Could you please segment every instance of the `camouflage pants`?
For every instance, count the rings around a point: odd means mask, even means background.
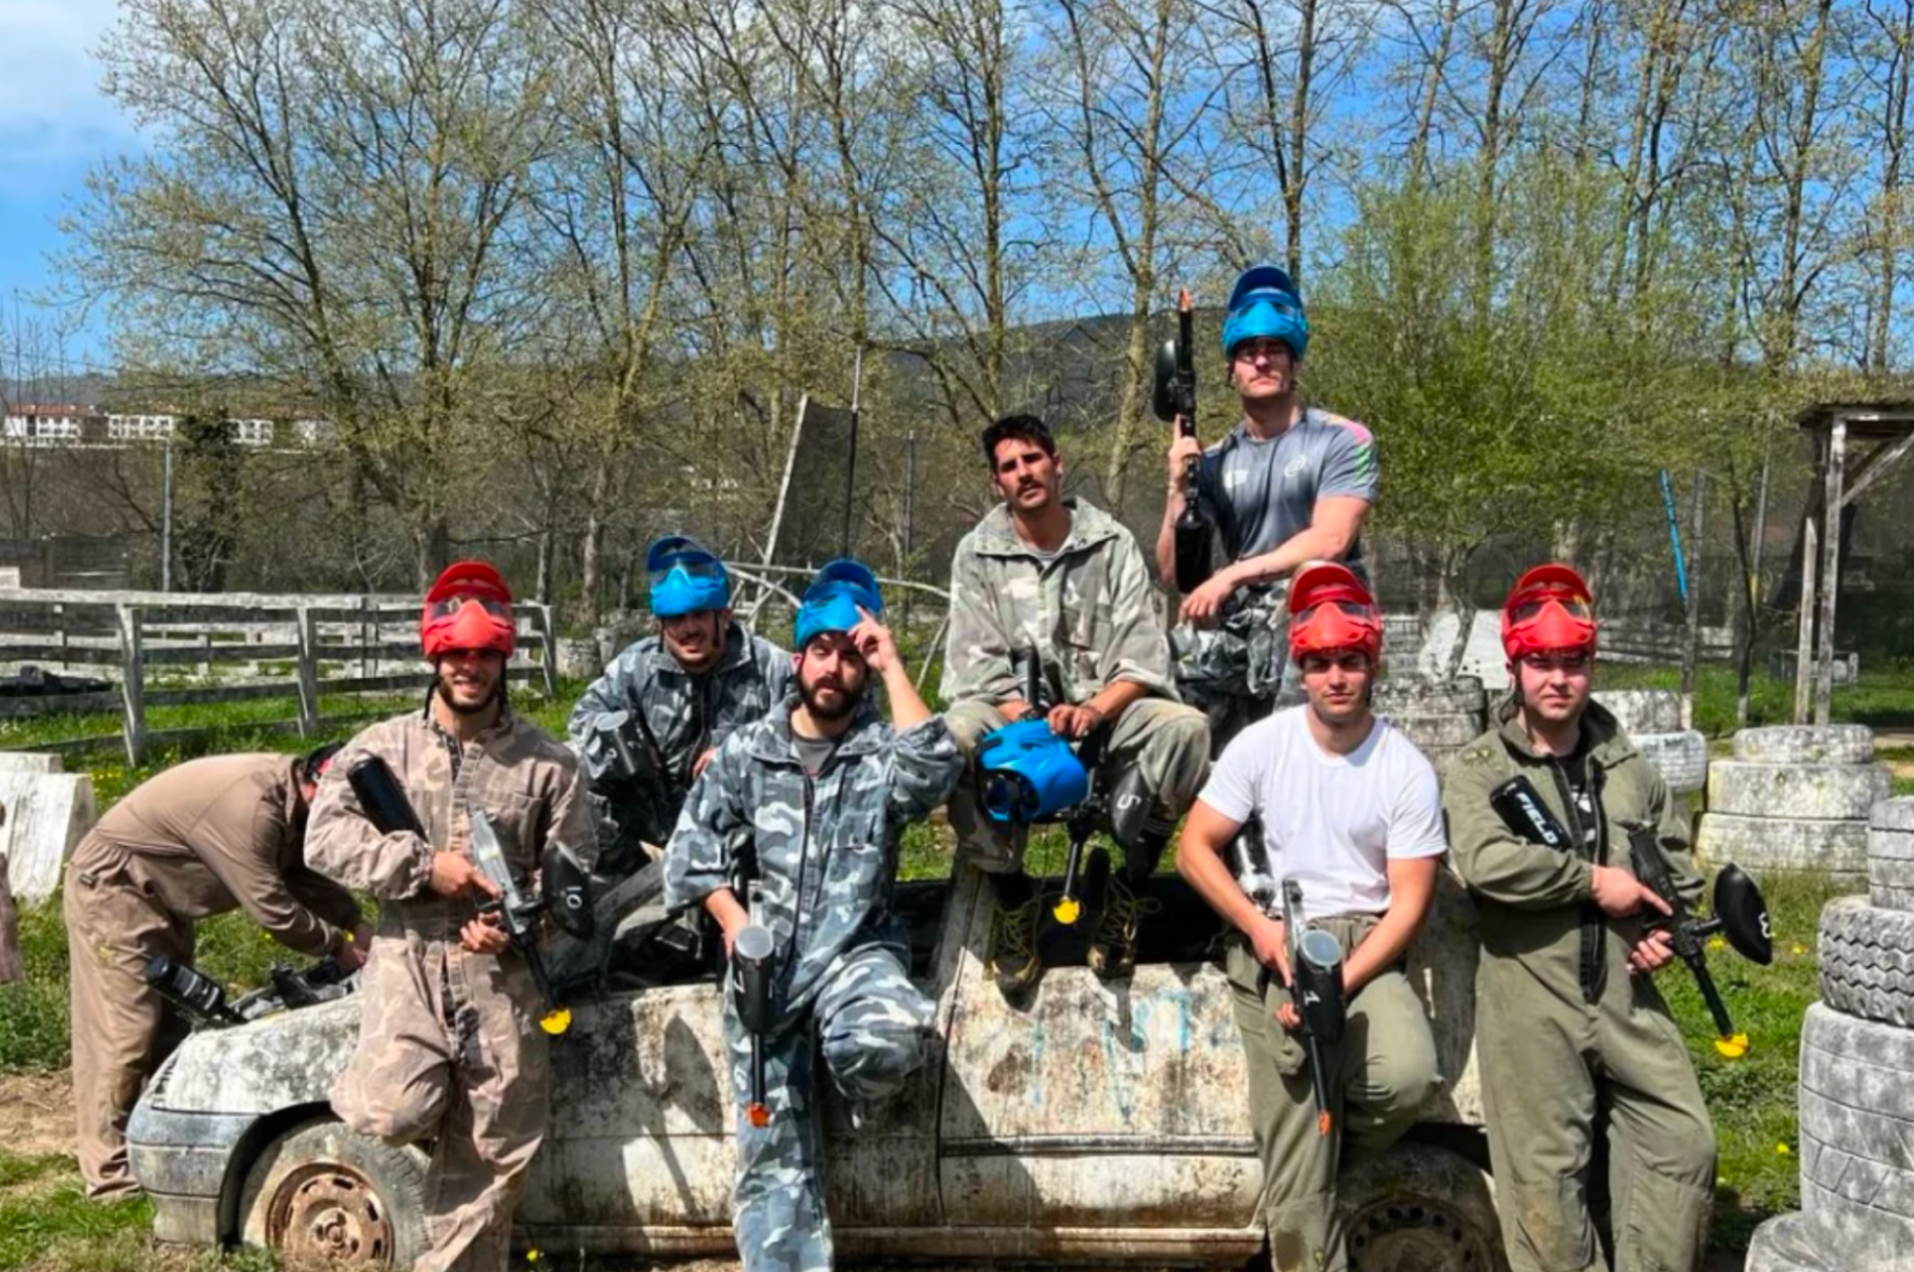
[[[1384,1152],[1410,1127],[1439,1084],[1433,1040],[1420,999],[1399,967],[1384,971],[1365,984],[1349,1004],[1343,1041],[1324,1050],[1333,1118],[1344,1133],[1321,1137],[1304,1044],[1274,1019],[1274,1010],[1290,993],[1273,976],[1267,977],[1245,941],[1233,940],[1226,953],[1226,970],[1246,1053],[1252,1121],[1263,1169],[1263,1204],[1274,1272],[1340,1272],[1347,1267],[1346,1239],[1336,1216],[1335,1181],[1346,1155],[1355,1160]],[[1373,916],[1354,916],[1317,921],[1351,950],[1376,924]]]
[[[190,961],[194,945],[194,925],[169,913],[157,899],[138,859],[89,835],[79,846],[69,867],[62,901],[69,948],[71,1021],[78,1158],[88,1197],[103,1198],[137,1193],[139,1185],[129,1172],[124,1136],[128,1120],[146,1079],[187,1033],[187,1022],[144,981],[147,961],[157,954]]]
[[[1146,698],[1132,704],[1115,722],[1098,773],[1107,781],[1133,767],[1139,768],[1165,814],[1173,821],[1186,811],[1199,789],[1209,757],[1208,727],[1200,711],[1164,698]],[[1007,722],[995,705],[978,699],[956,703],[943,714],[967,762],[946,811],[957,840],[958,863],[971,862],[987,873],[1013,872],[1021,868],[1022,845],[979,807],[976,758],[982,738]]]
[[[1285,591],[1260,594],[1236,606],[1218,626],[1200,628],[1179,622],[1169,633],[1178,690],[1184,700],[1204,713],[1211,726],[1211,755],[1220,755],[1227,743],[1247,725],[1302,700],[1299,672],[1288,657]]]
[[[767,1128],[753,1128],[743,1116],[751,1092],[750,1044],[727,998],[723,1025],[732,1062],[740,1172],[733,1198],[735,1236],[745,1272],[820,1272],[833,1266],[833,1244],[824,1191],[824,1138],[815,1071],[820,1054],[833,1086],[850,1106],[854,1127],[867,1107],[896,1094],[926,1058],[935,1005],[911,983],[903,960],[888,946],[870,945],[846,953],[826,976],[804,1022],[765,1042],[766,1102],[772,1117]]]
[[[511,1222],[527,1169],[544,1137],[548,1116],[548,1043],[536,1022],[542,1009],[529,972],[519,956],[473,955],[437,933],[455,931],[456,917],[405,926],[384,917],[371,945],[360,995],[363,1012],[359,1045],[331,1093],[334,1110],[353,1131],[397,1144],[430,1138],[434,1141],[424,1189],[425,1231],[430,1250],[415,1266],[422,1272],[504,1272],[508,1265]]]

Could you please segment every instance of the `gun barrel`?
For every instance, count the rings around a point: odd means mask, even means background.
[[[1076,924],[1081,912],[1081,902],[1077,895],[1085,846],[1090,838],[1090,827],[1080,824],[1080,820],[1072,824],[1061,895],[1053,908],[1053,915],[1058,922],[1067,926]]]

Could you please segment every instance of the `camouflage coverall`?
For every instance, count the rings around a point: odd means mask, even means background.
[[[1084,704],[1109,684],[1130,680],[1150,691],[1114,721],[1101,766],[1111,776],[1138,766],[1171,822],[1185,811],[1196,794],[1208,756],[1207,726],[1201,713],[1180,703],[1171,676],[1168,642],[1161,628],[1145,559],[1130,532],[1102,510],[1072,499],[1072,528],[1057,553],[1045,559],[1017,536],[1005,507],[997,506],[961,541],[954,556],[942,696],[951,705],[945,715],[968,764],[947,812],[958,839],[958,856],[992,873],[1019,869],[1021,845],[979,809],[973,760],[983,737],[1006,722],[997,705],[1022,693],[1011,660],[1018,649],[1035,646],[1047,671],[1056,674],[1065,703]]]
[[[241,908],[283,946],[316,957],[336,950],[343,934],[360,923],[358,905],[348,891],[307,869],[301,848],[308,814],[300,788],[301,760],[282,754],[238,754],[189,760],[150,779],[115,805],[80,843],[68,868],[62,903],[68,934],[77,1152],[89,1196],[101,1197],[134,1191],[124,1143],[125,1126],[145,1080],[184,1035],[185,1023],[145,981],[145,966],[155,954],[191,961],[196,921]]]
[[[582,696],[570,716],[566,731],[589,782],[590,805],[599,838],[599,872],[613,879],[633,874],[669,837],[689,792],[695,760],[738,728],[762,718],[785,699],[792,678],[792,655],[733,622],[728,625],[718,665],[703,675],[690,675],[655,635],[628,646]],[[635,773],[627,771],[609,737],[621,729],[643,768]],[[658,753],[651,755],[646,736],[632,718],[641,711]]]
[[[1490,793],[1505,780],[1524,773],[1576,842],[1589,823],[1571,811],[1562,763],[1531,750],[1511,697],[1497,711],[1498,725],[1454,758],[1442,783],[1454,865],[1478,901],[1482,949],[1477,978],[1477,1050],[1491,1156],[1505,1243],[1513,1272],[1584,1272],[1605,1267],[1584,1193],[1599,1105],[1608,1109],[1615,1261],[1618,1272],[1685,1272],[1698,1266],[1707,1233],[1715,1174],[1715,1143],[1710,1118],[1685,1044],[1650,975],[1631,975],[1626,959],[1642,930],[1636,919],[1606,920],[1591,902],[1592,864],[1632,870],[1628,828],[1646,828],[1660,840],[1673,882],[1691,905],[1699,900],[1703,882],[1691,863],[1687,812],[1605,708],[1591,703],[1583,719],[1598,857],[1552,849],[1513,834],[1489,805]]]
[[[1169,632],[1177,686],[1183,698],[1203,713],[1209,723],[1212,755],[1218,755],[1242,729],[1278,709],[1301,701],[1300,680],[1292,674],[1287,649],[1287,579],[1269,586],[1238,589],[1225,605],[1221,622],[1206,628],[1178,622]]]
[[[672,907],[686,907],[733,883],[741,847],[753,849],[760,892],[754,918],[773,933],[780,970],[774,981],[784,1028],[764,1042],[771,1124],[755,1129],[743,1115],[750,1091],[750,1039],[738,1019],[732,995],[726,994],[724,1030],[733,1065],[740,1175],[734,1194],[734,1231],[747,1272],[812,1272],[832,1264],[832,1237],[823,1188],[823,1142],[815,1076],[818,1057],[857,1118],[862,1108],[895,1094],[924,1059],[934,1020],[934,1004],[909,980],[906,932],[891,912],[902,829],[946,800],[962,761],[947,726],[937,716],[900,731],[883,721],[868,699],[822,772],[808,777],[794,750],[788,708],[731,735],[698,782],[667,849],[665,899]]]
[[[428,889],[433,851],[456,845],[468,852],[470,806],[489,813],[513,868],[529,883],[542,848],[554,842],[590,866],[594,843],[571,752],[544,732],[505,711],[496,725],[465,746],[438,725],[427,709],[373,725],[354,739],[329,769],[315,802],[306,848],[313,867],[380,900],[380,913],[363,977],[360,1045],[332,1091],[333,1108],[353,1131],[395,1143],[434,1140],[425,1187],[425,1228],[430,1250],[416,1268],[501,1272],[508,1263],[511,1220],[529,1164],[543,1139],[548,1115],[547,1039],[536,1024],[544,1009],[522,956],[469,953],[458,943],[459,930],[478,913],[473,900],[444,898]],[[362,809],[345,776],[361,755],[382,756],[403,788],[427,833],[380,835]]]

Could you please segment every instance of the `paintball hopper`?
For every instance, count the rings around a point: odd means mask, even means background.
[[[986,735],[979,752],[984,807],[994,821],[1032,823],[1050,819],[1082,802],[1089,794],[1089,774],[1083,763],[1065,740],[1057,736],[1043,719],[1022,719]]]
[[[1716,876],[1713,893],[1713,915],[1699,924],[1695,935],[1703,938],[1719,933],[1742,956],[1761,966],[1770,965],[1773,956],[1771,924],[1765,901],[1755,880],[1735,865],[1729,863]]]
[[[540,866],[542,899],[555,925],[566,934],[578,940],[589,940],[593,933],[595,918],[589,874],[568,852],[557,846],[547,847],[541,857]]]
[[[146,982],[167,1001],[179,1008],[196,1024],[219,1023],[229,1024],[240,1023],[241,1018],[228,1004],[225,992],[219,984],[189,964],[164,955],[154,955],[148,961],[145,972]]]
[[[1171,424],[1180,416],[1193,421],[1196,410],[1196,390],[1191,333],[1192,307],[1189,292],[1185,288],[1179,295],[1179,326],[1177,335],[1163,342],[1157,350],[1153,372],[1152,411],[1158,420]]]

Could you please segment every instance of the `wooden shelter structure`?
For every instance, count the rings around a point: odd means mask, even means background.
[[[1840,578],[1840,532],[1842,512],[1914,449],[1914,399],[1888,401],[1816,403],[1797,414],[1797,425],[1811,436],[1816,449],[1816,476],[1804,522],[1794,722],[1829,724],[1833,676],[1835,619]],[[1849,449],[1862,446],[1855,461],[1849,464]]]

